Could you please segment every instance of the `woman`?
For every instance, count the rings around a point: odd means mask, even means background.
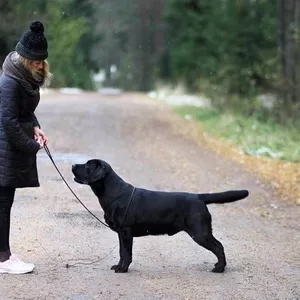
[[[30,24],[30,30],[24,33],[17,45],[14,51],[8,54],[3,64],[3,72],[0,78],[0,273],[21,274],[31,272],[34,268],[33,264],[23,262],[11,253],[9,241],[10,227],[10,215],[11,209],[14,199],[16,188],[34,187],[38,187],[39,183],[36,162],[36,154],[49,141],[46,135],[40,128],[39,123],[34,113],[40,99],[40,87],[49,85],[51,76],[49,72],[49,66],[46,60],[48,56],[47,50],[48,46],[47,41],[44,35],[44,27],[41,22],[37,21]]]

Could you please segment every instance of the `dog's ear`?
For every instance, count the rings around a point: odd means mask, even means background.
[[[105,165],[98,162],[97,166],[95,168],[92,172],[88,179],[88,183],[92,183],[102,179],[105,177],[106,173],[106,167]]]

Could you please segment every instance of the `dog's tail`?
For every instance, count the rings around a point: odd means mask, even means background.
[[[235,190],[233,191],[229,191],[218,193],[204,194],[200,194],[198,195],[200,200],[201,200],[206,204],[211,204],[215,203],[216,204],[222,204],[232,202],[246,198],[249,194],[248,190]]]

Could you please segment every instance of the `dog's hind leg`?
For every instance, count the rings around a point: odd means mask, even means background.
[[[226,264],[226,260],[223,246],[212,234],[211,221],[207,222],[208,220],[204,222],[199,222],[199,218],[193,220],[198,223],[190,222],[191,223],[188,230],[186,231],[192,238],[196,243],[210,251],[214,253],[218,260],[211,272],[220,273],[224,272]]]
[[[218,258],[218,262],[214,265],[216,266],[212,269],[212,272],[219,273],[220,273],[224,272],[226,264],[226,259],[223,246],[211,233],[210,239],[212,240],[210,241],[209,242],[211,250],[217,257]]]
[[[123,231],[118,233],[119,239],[119,251],[120,259],[117,265],[113,265],[110,270],[114,270],[117,273],[123,273],[127,272],[130,264],[131,264],[132,260],[132,254],[133,238],[130,233],[126,231]]]

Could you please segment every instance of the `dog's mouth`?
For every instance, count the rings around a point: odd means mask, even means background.
[[[80,184],[86,184],[88,183],[84,181],[79,179],[76,177],[74,177],[74,181]]]

